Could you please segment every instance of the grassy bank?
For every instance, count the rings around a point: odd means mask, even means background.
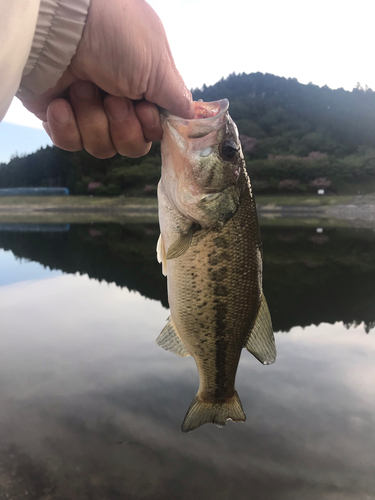
[[[63,197],[0,197],[0,223],[97,223],[116,222],[120,223],[137,222],[157,222],[158,218],[156,198],[101,197],[78,196],[67,196]],[[375,208],[375,195],[361,196],[350,196],[346,195],[338,196],[300,195],[277,196],[258,195],[256,199],[259,216],[265,224],[290,224],[294,221],[309,220],[312,225],[321,224],[321,220],[330,221],[330,225],[335,225],[333,219],[341,219],[340,225],[345,224],[343,220],[347,219],[347,224],[352,225],[351,220],[357,218],[351,214],[342,216],[342,207],[346,210],[367,205]],[[336,210],[340,214],[332,216],[330,210]]]
[[[65,208],[76,208],[77,210],[85,208],[108,210],[122,210],[131,207],[157,207],[157,202],[156,198],[138,198],[116,197],[102,197],[80,196],[8,196],[0,197],[0,209],[11,209],[15,207],[20,207],[34,209],[38,208],[43,209],[51,207],[61,211]]]
[[[42,223],[99,223],[116,222],[120,223],[131,222],[157,222],[157,200],[153,198],[136,198],[114,197],[109,198],[84,196],[64,196],[62,197],[0,197],[0,223]]]
[[[255,195],[257,205],[262,207],[269,206],[300,206],[313,207],[331,205],[338,205],[351,203],[355,196],[347,195],[331,195],[327,196],[323,195]]]
[[[153,198],[111,197],[69,196],[54,197],[20,196],[18,197],[0,197],[0,211],[19,209],[41,210],[52,209],[59,211],[66,209],[75,209],[79,211],[83,209],[87,209],[107,211],[121,211],[133,208],[148,207],[155,210],[157,206],[157,199]],[[320,196],[316,195],[256,195],[256,199],[257,205],[264,206],[270,205],[281,206],[289,206],[298,205],[310,207],[314,206],[335,205],[351,203],[355,196],[343,195]]]

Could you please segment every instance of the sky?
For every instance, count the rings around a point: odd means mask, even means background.
[[[354,3],[335,0],[316,0],[312,3],[299,0],[260,0],[251,2],[240,0],[148,0],[164,24],[176,64],[188,87],[194,88],[212,84],[233,72],[242,73],[260,72],[295,78],[306,84],[310,82],[320,86],[327,85],[332,88],[342,87],[351,91],[358,82],[375,89],[374,45],[373,34],[373,17],[370,13],[371,0],[358,0]],[[51,143],[39,120],[35,118],[15,99],[0,126],[0,162],[9,160],[11,154],[30,152]]]

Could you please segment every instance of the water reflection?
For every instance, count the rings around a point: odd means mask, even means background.
[[[0,287],[6,285],[23,281],[46,279],[56,276],[62,275],[62,272],[57,270],[53,271],[36,262],[28,262],[27,265],[21,265],[27,261],[21,258],[16,259],[11,251],[5,251],[0,248]],[[0,327],[1,325],[1,319],[0,321]]]
[[[247,422],[220,429],[207,425],[188,435],[180,433],[180,425],[186,409],[196,391],[197,375],[193,359],[177,357],[157,347],[154,341],[168,314],[159,302],[142,297],[139,293],[82,276],[66,274],[42,280],[20,282],[0,287],[0,498],[67,499],[164,499],[169,498],[248,499],[250,495],[258,499],[371,499],[375,484],[373,472],[374,426],[374,384],[375,349],[374,334],[366,335],[363,324],[346,329],[343,322],[306,327],[295,327],[287,334],[277,334],[278,362],[266,369],[244,351],[239,368],[237,387],[247,414]],[[17,262],[25,267],[31,264]]]
[[[368,331],[375,323],[375,310],[373,306],[375,299],[375,231],[362,229],[327,228],[318,233],[315,228],[293,227],[262,227],[262,238],[264,245],[264,289],[271,310],[275,330],[289,331],[293,326],[304,326],[325,322],[332,323],[342,320],[346,325],[365,323]],[[122,225],[109,224],[105,225],[72,225],[69,231],[58,233],[0,232],[0,247],[11,251],[19,257],[28,259],[67,273],[80,273],[139,292],[146,297],[158,300],[167,308],[166,283],[155,257],[155,248],[159,230],[156,224],[130,224]]]
[[[159,300],[168,307],[165,280],[161,274],[159,266],[156,260],[156,243],[159,233],[158,224],[129,224],[125,225],[113,224],[96,225],[76,224],[71,226],[69,231],[56,233],[47,232],[34,233],[0,232],[0,247],[13,252],[16,256],[38,262],[52,269],[59,269],[66,273],[75,273],[86,274],[93,278],[126,287],[131,290],[136,290],[147,297]]]

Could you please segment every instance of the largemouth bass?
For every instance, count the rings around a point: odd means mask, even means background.
[[[265,365],[275,362],[276,352],[271,320],[267,304],[262,291],[262,249],[256,208],[236,126],[228,113],[229,102],[224,99],[212,103],[195,102],[195,119],[187,120],[162,112],[163,138],[161,145],[162,157],[162,174],[158,189],[159,217],[161,233],[157,246],[158,259],[162,264],[163,274],[167,276],[168,296],[171,314],[167,324],[156,341],[159,346],[182,357],[192,355],[198,368],[200,383],[198,392],[192,402],[182,425],[182,430],[187,432],[209,422],[223,427],[228,419],[238,422],[246,421],[246,417],[234,385],[241,352],[244,347]]]

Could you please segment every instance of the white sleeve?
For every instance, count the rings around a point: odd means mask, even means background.
[[[28,58],[32,44],[38,15],[40,0],[0,0],[0,120],[3,118],[19,86],[24,68]]]
[[[55,85],[66,69],[75,53],[81,38],[91,0],[0,0],[0,119],[2,119],[15,93],[23,100],[41,94]],[[8,35],[3,39],[3,24]],[[7,71],[10,65],[11,71]]]

